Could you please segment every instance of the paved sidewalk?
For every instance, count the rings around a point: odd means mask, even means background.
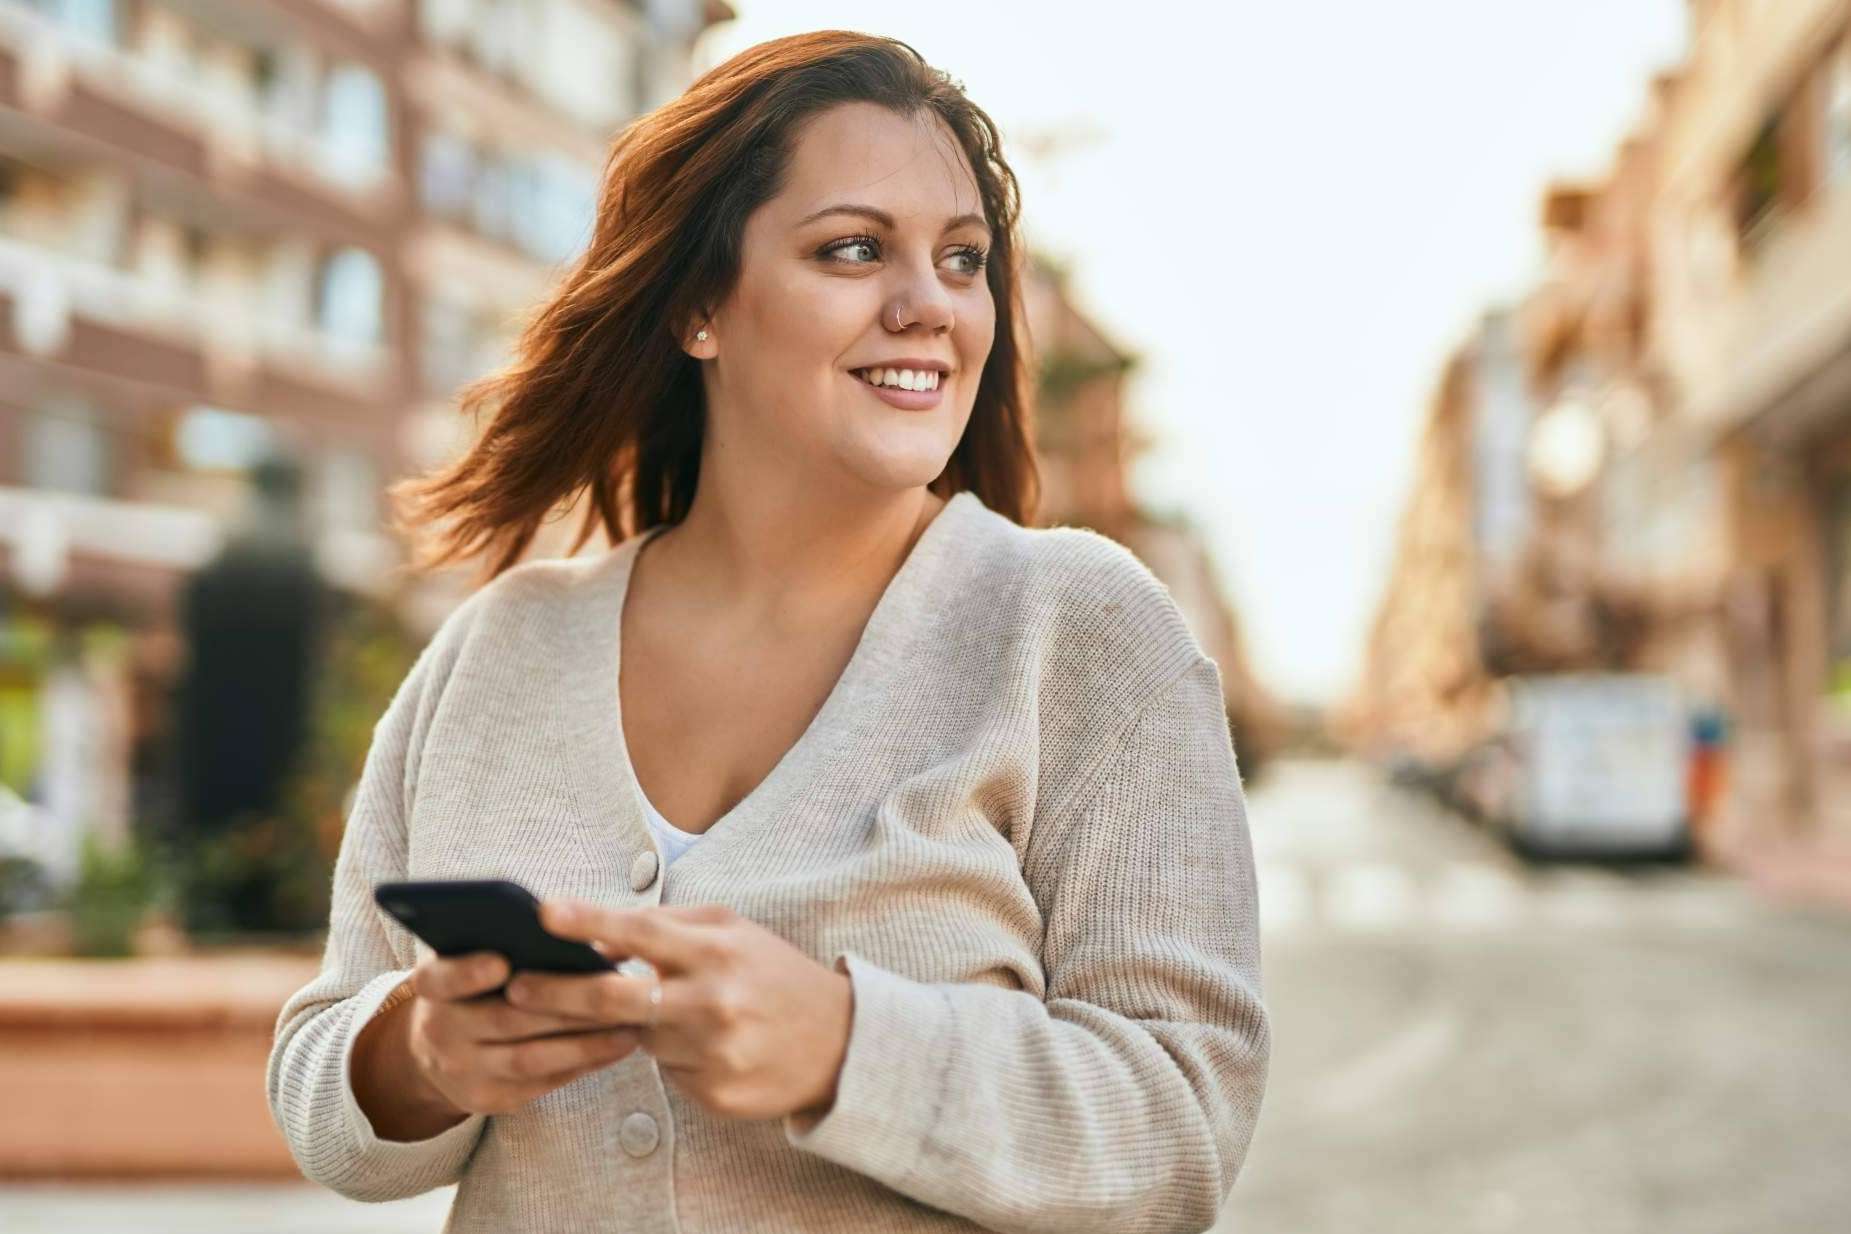
[[[1851,911],[1851,849],[1841,840],[1834,843],[1800,840],[1772,841],[1764,839],[1713,844],[1706,855],[1715,865],[1743,879],[1755,893],[1772,901],[1789,904],[1815,904]]]
[[[1828,903],[1851,911],[1851,852],[1796,848],[1792,851],[1766,855],[1746,864],[1742,873],[1758,891],[1780,900]]]
[[[447,1187],[406,1200],[377,1204],[358,1203],[310,1183],[268,1184],[34,1184],[0,1185],[0,1229],[12,1234],[246,1234],[439,1234],[455,1189]]]

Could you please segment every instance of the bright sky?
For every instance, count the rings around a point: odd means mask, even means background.
[[[959,80],[998,123],[1024,189],[1025,228],[1036,247],[1073,261],[1079,304],[1145,362],[1130,395],[1131,413],[1163,440],[1135,473],[1138,496],[1153,510],[1185,509],[1209,541],[1262,679],[1286,697],[1330,702],[1353,682],[1407,492],[1414,441],[1440,361],[1488,302],[1520,292],[1537,268],[1537,195],[1552,176],[1597,174],[1644,111],[1649,75],[1682,55],[1684,0],[1316,0],[1218,5],[1152,0],[1133,6],[957,0],[732,0],[741,17],[706,36],[696,67],[702,69],[756,42],[801,30],[839,26],[900,37]],[[1074,138],[1055,156],[1031,153],[1044,137]]]

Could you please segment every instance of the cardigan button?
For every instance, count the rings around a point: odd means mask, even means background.
[[[655,879],[659,863],[657,855],[653,850],[643,850],[634,858],[630,871],[630,882],[633,890],[641,892],[647,889]]]
[[[659,1141],[659,1133],[656,1120],[646,1112],[637,1111],[630,1114],[623,1121],[620,1127],[619,1141],[625,1152],[633,1157],[641,1158],[653,1152]]]

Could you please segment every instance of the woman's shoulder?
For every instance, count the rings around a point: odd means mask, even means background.
[[[1005,600],[1025,634],[1035,641],[1043,670],[1087,678],[1129,698],[1141,696],[1206,653],[1169,588],[1130,548],[1092,529],[1078,526],[1027,527],[1001,520],[1008,525],[983,555],[976,592],[988,597],[987,604]]]
[[[506,644],[532,641],[536,620],[557,612],[612,559],[602,555],[567,558],[534,558],[511,566],[465,595],[446,612],[425,645],[423,656],[437,662],[440,674],[462,656],[498,656],[506,652]]]

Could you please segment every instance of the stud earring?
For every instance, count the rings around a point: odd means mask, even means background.
[[[705,329],[701,329],[696,336],[697,341],[705,341],[708,336],[708,331]]]

